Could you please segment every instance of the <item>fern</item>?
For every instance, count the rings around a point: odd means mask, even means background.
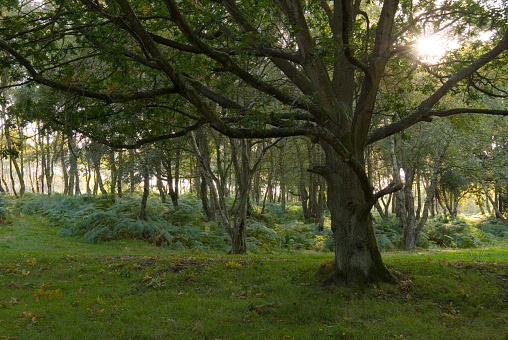
[[[4,194],[0,194],[0,223],[4,222],[6,219],[9,212],[8,207],[10,204],[8,200],[5,196]]]
[[[396,248],[395,246],[390,239],[386,234],[376,234],[376,238],[378,246],[381,251],[386,251],[393,250]]]

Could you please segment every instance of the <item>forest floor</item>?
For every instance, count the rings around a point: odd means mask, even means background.
[[[231,256],[218,253],[178,252],[154,247],[141,241],[121,240],[91,244],[75,238],[57,236],[55,228],[46,227],[43,222],[32,216],[20,216],[0,225],[0,339],[415,339],[508,339],[508,239],[502,239],[487,248],[455,250],[416,250],[412,252],[392,252],[383,254],[386,264],[400,281],[397,285],[381,284],[361,288],[332,286],[326,283],[327,269],[332,266],[333,254],[292,251],[241,256]]]

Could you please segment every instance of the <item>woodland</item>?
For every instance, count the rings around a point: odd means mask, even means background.
[[[396,276],[385,266],[380,251],[448,247],[478,247],[508,236],[508,100],[508,5],[506,0],[387,0],[383,1],[229,0],[1,0],[0,5],[0,162],[1,213],[40,214],[64,236],[81,236],[91,243],[134,237],[168,249],[219,250],[230,255],[290,248],[333,253],[334,276],[342,283],[398,282]],[[483,216],[483,222],[472,227],[460,214]],[[436,38],[429,46],[424,39]]]

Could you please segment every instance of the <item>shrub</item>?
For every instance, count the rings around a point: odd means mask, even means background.
[[[497,237],[508,237],[508,227],[497,219],[493,218],[486,218],[485,220],[481,221],[475,227],[486,233],[490,234]]]
[[[5,221],[9,212],[8,208],[9,204],[9,202],[5,195],[4,194],[0,194],[0,223],[6,222]]]
[[[374,229],[379,249],[383,251],[393,250],[399,247],[402,243],[403,235],[403,231],[400,226],[400,222],[398,218],[393,217],[385,220],[383,219],[376,219],[374,222]]]
[[[451,217],[445,219],[441,218],[429,220],[429,222],[424,230],[429,240],[440,246],[455,248],[465,248],[482,246],[492,242],[493,238],[492,235],[485,233],[481,230],[475,227],[468,225],[466,221],[462,218],[456,217]]]

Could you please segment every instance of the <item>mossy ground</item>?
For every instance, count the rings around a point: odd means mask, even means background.
[[[266,255],[230,256],[213,253],[176,252],[154,247],[138,241],[122,240],[96,244],[89,244],[77,239],[57,236],[55,228],[49,228],[32,217],[22,217],[0,227],[0,338],[15,339],[342,339],[506,339],[508,319],[508,259],[505,240],[491,248],[450,252],[424,251],[384,253],[386,263],[401,282],[397,285],[379,284],[360,288],[329,285],[325,283],[326,272],[332,264],[333,254],[290,252]]]

